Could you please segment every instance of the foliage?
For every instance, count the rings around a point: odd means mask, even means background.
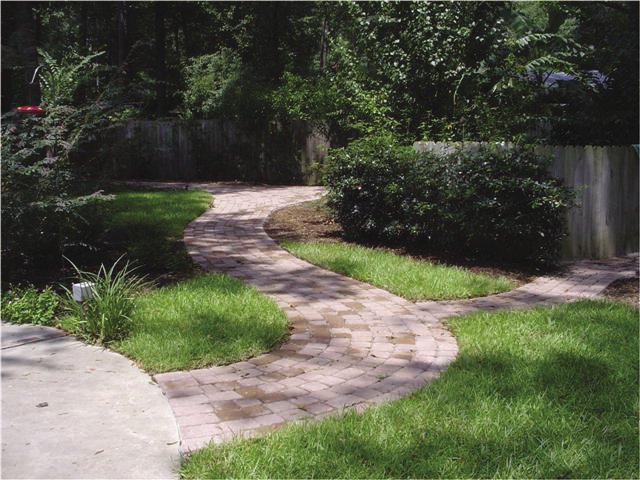
[[[8,115],[3,118],[2,129],[2,242],[3,273],[24,267],[57,265],[65,250],[72,245],[87,242],[87,215],[92,204],[107,198],[91,184],[99,177],[95,171],[93,179],[85,177],[80,164],[73,161],[72,153],[78,150],[82,135],[81,128],[74,125],[82,114],[72,107],[52,107],[45,117],[18,118]]]
[[[120,340],[128,336],[134,326],[131,314],[135,305],[134,300],[137,293],[151,285],[144,277],[139,277],[133,273],[138,267],[131,267],[128,261],[122,266],[117,265],[123,257],[121,257],[108,269],[102,264],[97,273],[81,271],[76,265],[70,262],[76,272],[78,281],[92,283],[93,298],[80,302],[74,300],[72,290],[65,286],[61,286],[66,293],[65,306],[70,312],[70,318],[63,322],[74,331],[87,340],[101,344],[107,344],[113,341]]]
[[[351,143],[348,147],[330,150],[329,161],[324,180],[329,190],[327,202],[348,238],[361,239],[376,239],[384,241],[399,241],[405,239],[410,227],[406,222],[412,213],[411,195],[416,167],[416,154],[413,148],[399,146],[391,136],[364,137]]]
[[[430,2],[387,2],[381,3],[358,4],[355,13],[355,28],[348,34],[356,51],[352,58],[365,58],[367,62],[361,67],[376,85],[384,85],[389,92],[388,99],[392,114],[399,123],[404,134],[415,139],[421,125],[433,118],[450,120],[464,116],[464,110],[472,99],[482,92],[480,79],[482,62],[494,52],[499,51],[503,43],[504,27],[502,8],[500,4],[465,2],[450,3]],[[467,119],[467,123],[474,124],[472,117]]]
[[[344,145],[354,138],[381,130],[393,132],[405,141],[418,139],[492,141],[525,139],[560,143],[637,144],[638,44],[628,40],[638,38],[638,4],[634,2],[389,2],[202,2],[153,4],[146,2],[7,3],[2,19],[4,52],[3,111],[25,101],[24,71],[39,64],[35,48],[44,49],[65,72],[71,72],[81,58],[89,58],[95,52],[107,52],[84,65],[99,64],[96,81],[119,79],[128,92],[136,92],[138,98],[129,111],[142,118],[180,113],[196,118],[214,116],[237,119],[249,129],[258,124],[266,133],[268,123],[305,117],[326,124],[336,145]],[[73,96],[75,100],[90,98],[97,88],[83,82]],[[565,74],[562,81],[549,82],[549,74]]]
[[[184,68],[185,86],[183,93],[183,101],[186,116],[191,117],[197,114],[206,118],[221,114],[228,96],[239,78],[241,65],[240,60],[234,52],[228,49],[223,49],[215,53],[191,58]]]
[[[55,316],[58,309],[59,301],[59,296],[48,287],[40,291],[33,287],[11,289],[3,293],[1,301],[2,320],[11,323],[22,324],[53,325],[55,321]]]
[[[390,116],[391,109],[388,103],[389,92],[383,88],[366,88],[356,72],[349,69],[349,63],[344,63],[331,74],[312,78],[307,78],[285,71],[282,84],[273,92],[272,100],[274,110],[281,120],[301,119],[311,122],[314,126],[331,138],[334,144],[340,144],[363,135],[384,132],[392,132],[397,130],[397,121]]]
[[[241,439],[221,445],[211,445],[192,454],[182,465],[182,478],[636,478],[638,466],[638,333],[637,310],[630,306],[585,301],[573,304],[532,310],[474,314],[449,319],[460,349],[457,358],[438,379],[405,398],[359,412],[345,412],[317,421],[290,425],[259,439]]]
[[[353,143],[346,148],[332,151],[325,181],[329,188],[328,203],[348,236],[387,242],[413,242],[429,248],[456,250],[473,255],[491,255],[500,258],[520,258],[540,262],[551,261],[557,256],[560,239],[564,237],[564,216],[567,208],[572,207],[572,193],[548,173],[545,160],[526,148],[484,145],[476,150],[462,147],[447,155],[418,154],[409,148],[399,146],[386,138],[366,138]]]
[[[3,274],[8,278],[20,276],[20,271],[26,269],[59,267],[66,252],[93,249],[96,231],[100,229],[100,218],[96,213],[96,205],[112,198],[103,194],[101,188],[108,174],[113,161],[110,155],[111,145],[101,141],[101,134],[108,130],[114,120],[127,114],[133,94],[117,79],[91,91],[84,86],[84,74],[97,71],[92,59],[97,55],[82,56],[71,54],[59,62],[48,55],[43,79],[50,74],[52,91],[45,114],[40,116],[25,116],[11,112],[2,117],[2,238]],[[85,96],[76,94],[82,88]]]
[[[57,105],[72,104],[77,90],[82,85],[97,71],[99,66],[92,61],[105,53],[103,52],[83,56],[73,51],[67,54],[59,61],[43,49],[39,49],[38,52],[42,60],[42,65],[38,72],[41,91],[42,101],[45,107],[49,107]]]
[[[436,183],[437,197],[424,199],[417,205],[419,230],[426,233],[434,232],[439,238],[439,246],[443,247],[452,241],[464,251],[515,258],[519,257],[542,262],[556,259],[560,241],[565,235],[565,214],[567,209],[573,206],[573,194],[548,172],[549,159],[537,155],[529,148],[493,146],[483,146],[476,152],[462,148],[442,160],[429,154],[419,161],[422,178],[432,178]],[[439,224],[435,224],[429,213],[437,204]]]

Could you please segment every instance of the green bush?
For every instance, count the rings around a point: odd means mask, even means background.
[[[137,293],[151,284],[142,277],[138,277],[133,273],[136,269],[127,262],[121,267],[117,266],[122,259],[122,256],[108,269],[102,264],[97,274],[80,270],[72,263],[80,282],[88,282],[93,283],[93,298],[80,303],[75,301],[71,290],[63,286],[66,293],[65,303],[71,314],[67,319],[66,326],[89,341],[102,344],[126,338],[133,328],[133,322],[130,316],[134,308],[134,300]]]
[[[325,177],[329,192],[328,203],[348,237],[378,241],[410,243],[431,249],[455,251],[470,255],[549,262],[557,256],[560,240],[565,234],[565,212],[572,204],[573,193],[547,172],[547,159],[538,156],[530,149],[517,147],[481,146],[476,150],[459,148],[451,154],[416,153],[411,147],[401,147],[389,137],[369,137],[354,142],[345,148],[332,151]]]
[[[364,137],[353,142],[347,148],[333,149],[330,153],[328,166],[325,172],[325,182],[329,189],[328,205],[333,211],[337,220],[341,225],[347,237],[358,240],[373,239],[387,241],[404,241],[411,229],[407,222],[412,215],[413,207],[410,200],[416,166],[416,153],[412,148],[399,146],[390,136]]]
[[[459,249],[476,254],[485,254],[507,258],[521,258],[546,263],[557,257],[561,240],[566,234],[566,210],[573,205],[573,193],[548,173],[549,159],[536,154],[531,149],[515,147],[506,148],[496,145],[486,145],[475,151],[462,148],[442,159],[430,154],[420,159],[418,169],[422,178],[437,178],[438,196],[431,202],[426,204],[426,209],[438,209],[439,226],[435,227],[422,213],[423,205],[419,202],[417,225],[426,225],[425,232],[435,231],[439,248],[453,242]]]
[[[70,246],[85,242],[88,238],[88,212],[93,204],[106,198],[94,189],[93,185],[73,162],[70,157],[73,141],[69,132],[70,117],[77,115],[77,109],[53,108],[46,117],[18,118],[9,113],[3,117],[2,132],[2,168],[1,183],[2,217],[2,276],[11,281],[19,279],[18,271],[25,268],[58,267],[65,250]]]
[[[185,89],[182,93],[186,117],[201,116],[207,117],[220,114],[227,96],[232,92],[241,74],[241,61],[234,52],[228,49],[222,49],[215,53],[192,58],[183,68],[185,83]]]
[[[53,325],[55,320],[55,316],[59,303],[59,297],[48,287],[42,291],[38,291],[34,286],[21,289],[12,289],[3,294],[1,302],[2,320],[12,323],[21,324]]]

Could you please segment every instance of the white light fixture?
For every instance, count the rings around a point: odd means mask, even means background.
[[[73,296],[74,300],[78,302],[82,302],[86,300],[91,300],[95,295],[95,284],[91,282],[84,282],[80,283],[76,283],[72,285]]]

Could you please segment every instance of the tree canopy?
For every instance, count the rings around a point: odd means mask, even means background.
[[[232,118],[246,124],[305,119],[327,126],[335,142],[344,143],[372,131],[385,130],[405,140],[533,140],[565,144],[638,144],[638,2],[143,2],[121,1],[117,2],[4,2],[2,6],[2,111],[7,112],[19,105],[57,102],[78,105],[92,100],[117,85],[126,118]]]

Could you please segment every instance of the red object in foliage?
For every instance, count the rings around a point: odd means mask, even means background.
[[[45,112],[47,111],[43,109],[39,106],[20,106],[15,109],[19,113],[30,114],[34,115],[47,113]]]

